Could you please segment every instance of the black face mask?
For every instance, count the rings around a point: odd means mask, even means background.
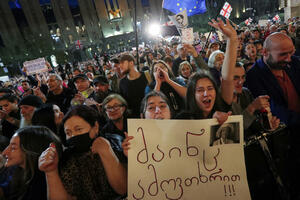
[[[89,151],[92,145],[93,141],[94,140],[90,138],[89,133],[89,132],[83,134],[71,137],[71,138],[66,141],[67,146],[70,152],[75,153],[84,153]]]

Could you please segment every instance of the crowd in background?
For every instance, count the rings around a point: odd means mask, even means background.
[[[300,199],[297,187],[300,148],[299,150],[300,98],[300,18],[292,18],[283,24],[269,23],[264,26],[254,25],[240,28],[232,26],[229,21],[213,20],[209,24],[223,34],[222,40],[207,38],[203,35],[193,44],[182,44],[176,37],[168,42],[159,42],[155,45],[142,47],[137,51],[126,52],[100,57],[84,65],[66,63],[54,68],[48,65],[48,72],[30,75],[24,67],[22,77],[11,77],[9,82],[1,83],[0,94],[0,116],[1,120],[0,149],[2,153],[0,175],[0,199],[65,199],[126,199],[127,187],[127,157],[131,138],[127,134],[127,118],[164,119],[205,119],[216,118],[220,124],[224,123],[230,115],[243,115],[245,140],[261,133],[262,130],[275,131],[284,123],[286,127],[272,144],[274,148],[272,153],[287,191],[286,197],[278,189],[275,181],[257,145],[245,150],[247,174],[252,199]],[[219,133],[218,144],[235,140],[232,136]],[[267,126],[262,120],[266,114],[268,121]]]

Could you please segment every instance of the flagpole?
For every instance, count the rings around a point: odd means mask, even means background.
[[[137,6],[136,1],[138,0],[134,0],[134,14],[135,12],[134,16],[135,32],[136,48],[136,55],[137,53],[136,57],[137,59],[137,65],[139,70],[139,55],[138,44],[138,40],[137,25]]]

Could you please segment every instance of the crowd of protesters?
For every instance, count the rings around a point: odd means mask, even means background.
[[[273,156],[276,158],[279,170],[287,190],[286,199],[300,199],[300,195],[297,185],[299,175],[296,170],[300,164],[299,134],[300,118],[300,18],[290,18],[286,24],[269,23],[265,26],[254,25],[240,28],[232,26],[229,21],[213,20],[208,23],[224,35],[222,40],[201,37],[194,45],[181,43],[176,38],[169,43],[163,42],[158,45],[138,49],[139,57],[135,50],[113,55],[107,55],[83,66],[66,64],[55,68],[48,65],[49,72],[31,75],[23,68],[23,77],[13,78],[8,82],[1,83],[0,94],[0,115],[2,131],[0,135],[0,198],[7,199],[122,199],[127,197],[127,157],[132,137],[127,135],[127,118],[164,119],[205,119],[216,118],[220,124],[224,123],[230,115],[243,115],[245,139],[255,136],[265,130],[274,131],[282,124],[287,125],[279,139],[281,143],[274,148]],[[261,153],[254,145],[245,155],[249,187],[253,199],[278,199],[282,197],[264,159],[259,160]],[[263,112],[268,113],[268,127],[260,120]],[[194,46],[201,46],[200,50]]]

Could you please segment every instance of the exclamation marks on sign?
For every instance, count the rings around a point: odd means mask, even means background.
[[[235,196],[236,195],[234,185],[232,184],[230,185],[224,185],[224,188],[225,196]]]

